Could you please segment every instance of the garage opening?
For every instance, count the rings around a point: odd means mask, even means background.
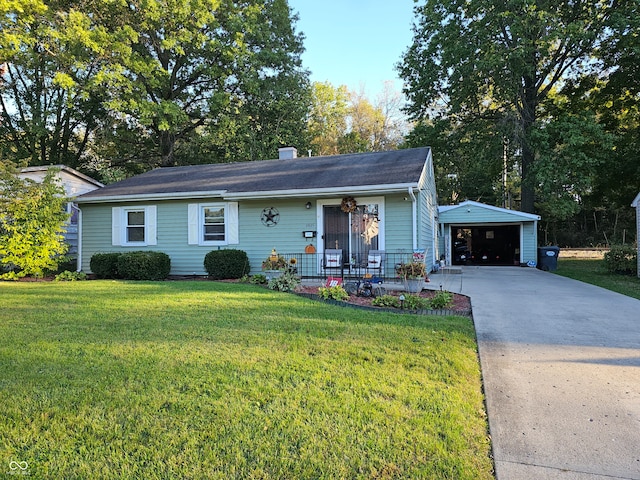
[[[451,244],[452,260],[453,265],[520,265],[520,225],[500,225],[498,226],[451,226],[451,232],[452,246]]]

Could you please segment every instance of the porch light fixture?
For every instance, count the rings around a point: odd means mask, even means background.
[[[310,201],[309,201],[305,204],[305,208],[307,209],[310,209],[312,205]]]

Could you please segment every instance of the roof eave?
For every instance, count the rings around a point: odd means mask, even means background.
[[[358,186],[330,187],[311,189],[293,189],[264,191],[242,192],[227,192],[224,196],[225,199],[232,200],[246,200],[272,198],[298,198],[360,194],[364,193],[369,194],[378,194],[405,193],[408,188],[418,188],[418,183],[402,183],[400,184],[366,185]]]
[[[165,200],[197,199],[215,197],[224,197],[226,190],[221,190],[217,191],[182,192],[157,193],[128,195],[119,195],[91,196],[84,198],[81,196],[76,199],[76,203],[107,203],[130,202],[156,201]]]

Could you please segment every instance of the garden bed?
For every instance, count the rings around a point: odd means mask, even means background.
[[[453,297],[453,303],[449,308],[441,310],[426,310],[420,311],[420,313],[433,314],[461,315],[466,316],[471,316],[471,305],[470,298],[461,294],[452,293]],[[380,310],[390,310],[400,312],[400,310],[385,308],[387,307],[377,307],[372,304],[374,298],[370,297],[363,297],[352,295],[346,300],[341,302],[335,302],[344,304]],[[318,286],[301,285],[296,288],[295,293],[308,297],[322,299],[318,295]],[[422,290],[419,296],[423,298],[431,298],[438,292],[431,290]],[[387,294],[398,296],[402,293],[407,294],[400,291],[388,291]]]

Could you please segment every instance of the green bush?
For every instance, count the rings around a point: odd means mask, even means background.
[[[67,270],[62,272],[55,276],[55,281],[82,281],[87,280],[87,276],[84,272],[72,271]]]
[[[338,301],[342,301],[348,299],[349,295],[344,288],[340,285],[336,285],[331,287],[320,287],[318,291],[319,296],[324,299],[333,299]]]
[[[239,279],[244,275],[249,273],[250,269],[249,259],[245,251],[234,249],[226,249],[224,250],[215,250],[207,253],[204,259],[204,267],[210,278],[215,280],[226,279]]]
[[[439,291],[431,298],[429,302],[430,308],[435,309],[442,309],[450,307],[453,303],[453,294],[447,291]]]
[[[95,253],[90,260],[90,269],[97,278],[104,279],[108,278],[111,279],[120,278],[118,270],[118,260],[122,253]]]
[[[265,275],[261,274],[255,274],[249,278],[249,283],[259,285],[263,285],[267,284],[267,279]]]
[[[378,297],[373,300],[372,305],[380,307],[384,307],[399,308],[400,304],[398,297],[390,295],[383,295]]]
[[[403,308],[409,310],[420,310],[429,308],[430,304],[429,300],[416,295],[411,295],[405,294],[405,298]]]
[[[292,291],[300,284],[300,279],[291,272],[286,270],[282,275],[271,279],[268,283],[268,288],[274,290],[286,292]]]
[[[637,251],[635,247],[630,245],[612,245],[609,252],[604,253],[604,259],[605,267],[608,272],[628,275],[635,274],[637,270]]]
[[[163,280],[167,278],[170,272],[171,263],[170,258],[167,254],[161,252],[147,251],[135,251],[121,254],[118,259],[117,266],[117,271],[120,276],[125,279],[136,280]]]

